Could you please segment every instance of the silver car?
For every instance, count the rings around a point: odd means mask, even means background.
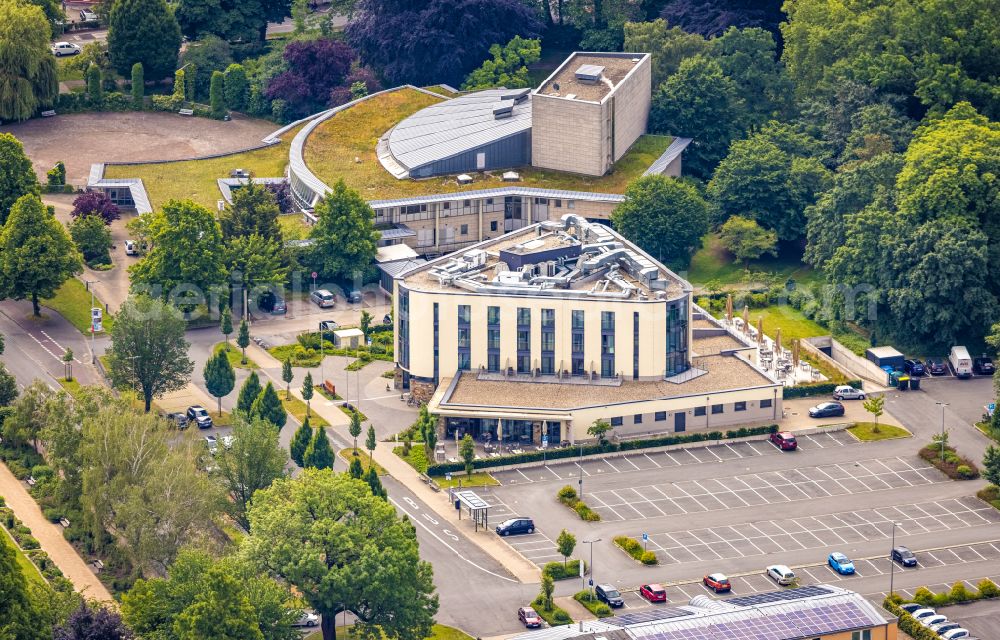
[[[333,293],[324,289],[320,289],[313,291],[310,295],[310,300],[315,304],[321,308],[331,308],[335,306],[336,299]]]
[[[863,391],[847,385],[836,386],[833,395],[833,400],[864,400],[866,396]]]

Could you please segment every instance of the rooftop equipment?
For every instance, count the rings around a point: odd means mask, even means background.
[[[597,65],[587,64],[582,65],[576,70],[575,75],[576,79],[580,82],[588,84],[595,84],[600,81],[602,75],[605,67]]]

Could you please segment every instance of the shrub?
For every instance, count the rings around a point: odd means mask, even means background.
[[[557,496],[560,501],[566,503],[575,503],[577,500],[577,494],[574,488],[567,484],[558,491]]]
[[[641,554],[640,558],[640,562],[645,565],[654,565],[658,564],[658,561],[655,552],[651,551],[646,551]]]
[[[571,622],[571,618],[564,610],[557,608],[553,614],[553,617],[555,621],[563,624]]]
[[[214,71],[211,76],[210,85],[210,93],[211,117],[215,119],[221,119],[225,116],[224,77],[222,72],[218,71]]]
[[[990,579],[986,578],[979,582],[977,586],[980,598],[991,598],[1000,597],[1000,588]]]
[[[144,105],[144,71],[142,63],[137,62],[132,66],[131,73],[131,90],[133,105],[135,109],[142,109]]]
[[[47,172],[47,184],[51,187],[60,187],[66,184],[66,171],[64,163],[62,161],[58,161],[54,166],[54,167]]]
[[[183,102],[183,96],[173,95],[152,95],[151,100],[152,106],[154,110],[163,111],[174,112],[180,109]]]
[[[934,597],[934,593],[929,590],[926,586],[920,586],[914,593],[913,601],[926,606],[930,606],[933,602]]]
[[[108,195],[101,191],[90,191],[82,194],[73,200],[73,209],[70,215],[75,219],[92,215],[100,217],[106,225],[110,225],[114,220],[120,219],[120,211]]]
[[[963,581],[956,581],[952,587],[949,594],[950,598],[953,602],[960,603],[971,600],[974,596],[974,594],[968,590]]]
[[[31,468],[31,474],[35,479],[39,481],[52,477],[54,472],[53,472],[52,468],[46,465],[37,465]]]
[[[957,466],[956,472],[961,478],[965,479],[969,479],[974,478],[976,474],[972,470],[968,465],[961,464]]]
[[[12,460],[7,463],[7,465],[12,474],[20,480],[25,480],[30,474],[28,470],[17,460]]]
[[[591,510],[589,506],[579,500],[573,508],[583,521],[588,521],[595,522],[601,519],[599,514]]]
[[[40,545],[37,539],[30,535],[25,535],[18,538],[18,542],[22,549],[28,550],[31,549],[38,549]]]
[[[919,456],[947,475],[949,478],[965,480],[977,478],[979,474],[978,467],[969,459],[959,455],[953,447],[945,445],[943,461],[941,451],[941,443],[933,442],[920,449]]]
[[[863,388],[863,384],[861,380],[854,379],[842,383],[836,382],[826,382],[812,383],[790,387],[785,387],[782,394],[784,399],[790,399],[808,397],[819,395],[828,395],[832,393],[836,387],[842,384],[848,385],[857,388]]]
[[[555,581],[579,577],[580,567],[580,560],[569,560],[564,566],[563,562],[556,561],[548,563],[543,567],[543,573],[547,574]],[[583,567],[586,569],[586,562]]]
[[[63,516],[63,512],[61,508],[53,506],[49,507],[42,509],[43,514],[47,520],[54,523],[59,521]]]
[[[598,617],[607,617],[612,615],[612,610],[607,604],[601,603],[595,607],[594,612]]]

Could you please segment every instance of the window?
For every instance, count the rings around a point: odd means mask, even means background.
[[[488,205],[492,205],[494,202],[493,198],[487,198],[485,202]]]
[[[541,350],[544,352],[553,352],[555,344],[555,336],[554,332],[548,331],[543,331],[541,335]]]
[[[769,408],[773,406],[772,404],[772,400],[770,399],[765,399],[760,401],[760,407],[763,408]]]
[[[489,306],[487,316],[487,324],[491,326],[498,326],[500,323],[500,310],[498,306]]]
[[[572,342],[572,351],[575,353],[583,353],[584,349],[584,335],[580,333],[574,333],[571,338]]]
[[[654,417],[655,421],[665,421],[667,416],[666,412],[664,411],[658,411],[660,412],[655,412],[655,416]]]
[[[623,422],[623,418],[621,417],[613,417],[610,419],[610,423],[612,427],[622,426]]]
[[[494,232],[497,231],[498,227],[498,222],[494,220],[490,222],[490,230]]]
[[[642,414],[635,414],[633,417],[633,424],[642,424],[643,420],[643,418]]]
[[[468,349],[470,346],[470,333],[469,328],[465,327],[460,327],[458,330],[458,345],[459,349]]]
[[[693,411],[694,416],[705,416],[706,414],[706,409],[704,406],[694,407],[694,413]]]
[[[471,309],[470,305],[458,305],[458,320],[459,324],[466,325],[470,324],[471,318]]]
[[[517,308],[517,324],[520,326],[530,326],[531,320],[531,308]]]
[[[499,372],[500,368],[500,358],[499,353],[488,353],[487,360],[487,367],[488,371],[493,372]]]
[[[615,342],[613,334],[606,334],[601,336],[602,354],[609,355],[613,355]]]
[[[518,355],[517,360],[517,373],[530,373],[530,356],[526,355]]]
[[[575,355],[572,359],[572,367],[571,374],[575,376],[580,376],[585,375],[584,361],[583,357],[575,357]]]
[[[519,330],[517,333],[517,347],[518,351],[530,351],[530,331]]]
[[[555,324],[555,313],[554,309],[542,309],[541,314],[541,324],[542,328],[554,328]]]
[[[460,234],[463,235],[468,235],[468,226],[467,224],[463,224],[461,225],[460,226]]]
[[[500,345],[500,330],[498,329],[491,328],[487,330],[488,342],[487,348],[491,350],[495,349],[499,351]]]
[[[546,198],[535,198],[534,202],[538,205],[547,205],[548,203],[548,199]]]
[[[567,203],[567,208],[572,209],[576,208],[575,207],[575,201],[571,200],[568,200]]]
[[[442,205],[443,210],[449,210],[450,208],[450,202],[443,202]]]
[[[471,205],[471,200],[463,200],[463,207],[466,208],[470,207]]]
[[[571,328],[574,330],[584,330],[584,311],[580,310],[573,310],[572,313],[572,323]]]
[[[543,355],[541,359],[541,373],[544,375],[552,375],[555,373],[554,368],[554,357],[550,355]]]
[[[613,312],[601,311],[601,329],[605,332],[609,331],[613,332],[615,328],[615,313]]]
[[[734,406],[734,410],[737,411],[745,411],[746,409],[746,402],[744,401],[742,402],[736,402]]]
[[[471,357],[469,353],[464,353],[460,352],[458,355],[458,370],[469,370]]]
[[[721,404],[715,404],[711,406],[711,411],[713,415],[718,414],[722,414],[724,411],[724,406]]]
[[[633,316],[633,379],[639,379],[639,363],[640,357],[639,352],[640,333],[639,324],[639,313],[634,311]]]
[[[554,199],[555,207],[557,208],[561,208],[562,206],[562,200],[560,199],[556,199],[555,201]]]
[[[859,631],[852,631],[852,640],[871,640],[871,630],[863,630]]]

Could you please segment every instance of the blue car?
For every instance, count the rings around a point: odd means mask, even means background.
[[[849,575],[855,573],[855,568],[852,561],[844,554],[837,552],[833,552],[828,557],[828,563],[831,568],[841,575]]]

